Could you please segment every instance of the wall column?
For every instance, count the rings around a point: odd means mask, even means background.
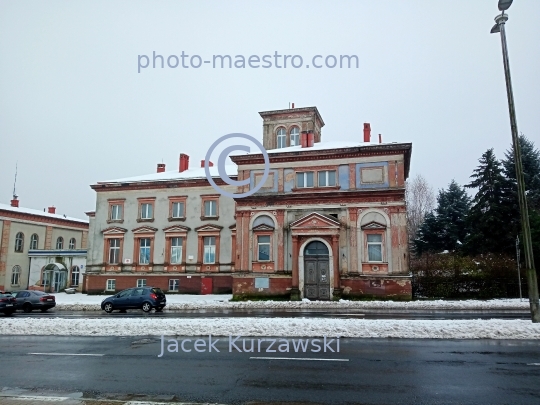
[[[299,244],[298,235],[292,235],[292,277],[291,300],[300,300],[299,279],[299,270],[298,266],[299,252]]]
[[[350,255],[349,272],[355,273],[360,272],[360,267],[358,261],[358,253],[357,240],[358,236],[357,221],[358,214],[357,212],[357,208],[349,208],[349,231],[350,233],[349,238],[349,242],[350,250],[349,248]]]
[[[284,210],[276,210],[277,216],[277,237],[278,257],[277,266],[276,271],[283,271],[285,266],[284,267],[285,250],[283,240],[284,242]]]

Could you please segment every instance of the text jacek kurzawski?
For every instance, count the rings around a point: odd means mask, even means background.
[[[201,338],[167,339],[162,334],[161,339],[161,351],[158,357],[162,357],[165,353],[192,352],[221,352],[215,345],[221,341],[228,341],[228,352],[251,353],[305,353],[310,352],[314,353],[327,352],[335,353],[340,351],[340,346],[339,337],[333,338],[324,336],[320,338],[292,339],[276,338],[257,338],[237,336],[229,336],[228,339],[224,338],[213,338],[210,334],[207,339]]]

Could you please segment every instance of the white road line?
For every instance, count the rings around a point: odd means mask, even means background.
[[[250,357],[250,359],[267,360],[289,360],[310,361],[336,361],[347,362],[350,360],[348,359],[336,359],[316,358],[296,358],[276,357]]]
[[[68,353],[28,353],[28,355],[36,355],[55,356],[95,356],[100,357],[105,355],[103,354],[88,354]]]
[[[73,399],[74,398],[64,397],[57,397],[35,396],[29,396],[23,395],[25,396],[12,396],[2,397],[5,398],[24,401],[33,401],[52,402],[61,402],[69,399]]]
[[[529,363],[526,365],[539,366],[540,366],[540,363]]]

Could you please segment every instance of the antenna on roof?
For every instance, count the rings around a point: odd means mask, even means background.
[[[17,172],[18,162],[16,162],[16,167],[14,183],[13,192],[13,199],[16,200],[18,196],[17,196],[16,192],[16,188]]]

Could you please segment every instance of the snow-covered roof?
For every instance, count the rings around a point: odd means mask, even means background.
[[[276,149],[267,150],[267,153],[271,154],[278,153],[296,152],[307,151],[305,152],[316,150],[333,150],[340,149],[361,147],[376,146],[385,146],[389,145],[398,144],[396,142],[388,143],[363,142],[347,141],[330,141],[328,142],[320,142],[314,143],[314,145],[310,147],[302,148],[300,145]],[[247,153],[250,154],[260,154],[260,152]]]
[[[90,222],[87,220],[76,218],[65,216],[61,214],[50,214],[50,213],[34,209],[25,208],[21,207],[13,207],[10,205],[0,203],[0,210],[4,210],[14,212],[27,214],[45,217],[78,222],[87,224]]]
[[[98,182],[98,184],[121,183],[128,183],[151,182],[159,181],[182,180],[193,179],[206,178],[205,169],[203,168],[192,168],[194,169],[189,169],[182,172],[174,171],[167,171],[159,173],[155,173],[119,179]],[[225,165],[225,169],[228,176],[237,176],[237,165]],[[216,166],[214,166],[209,168],[210,175],[213,177],[220,177]]]

